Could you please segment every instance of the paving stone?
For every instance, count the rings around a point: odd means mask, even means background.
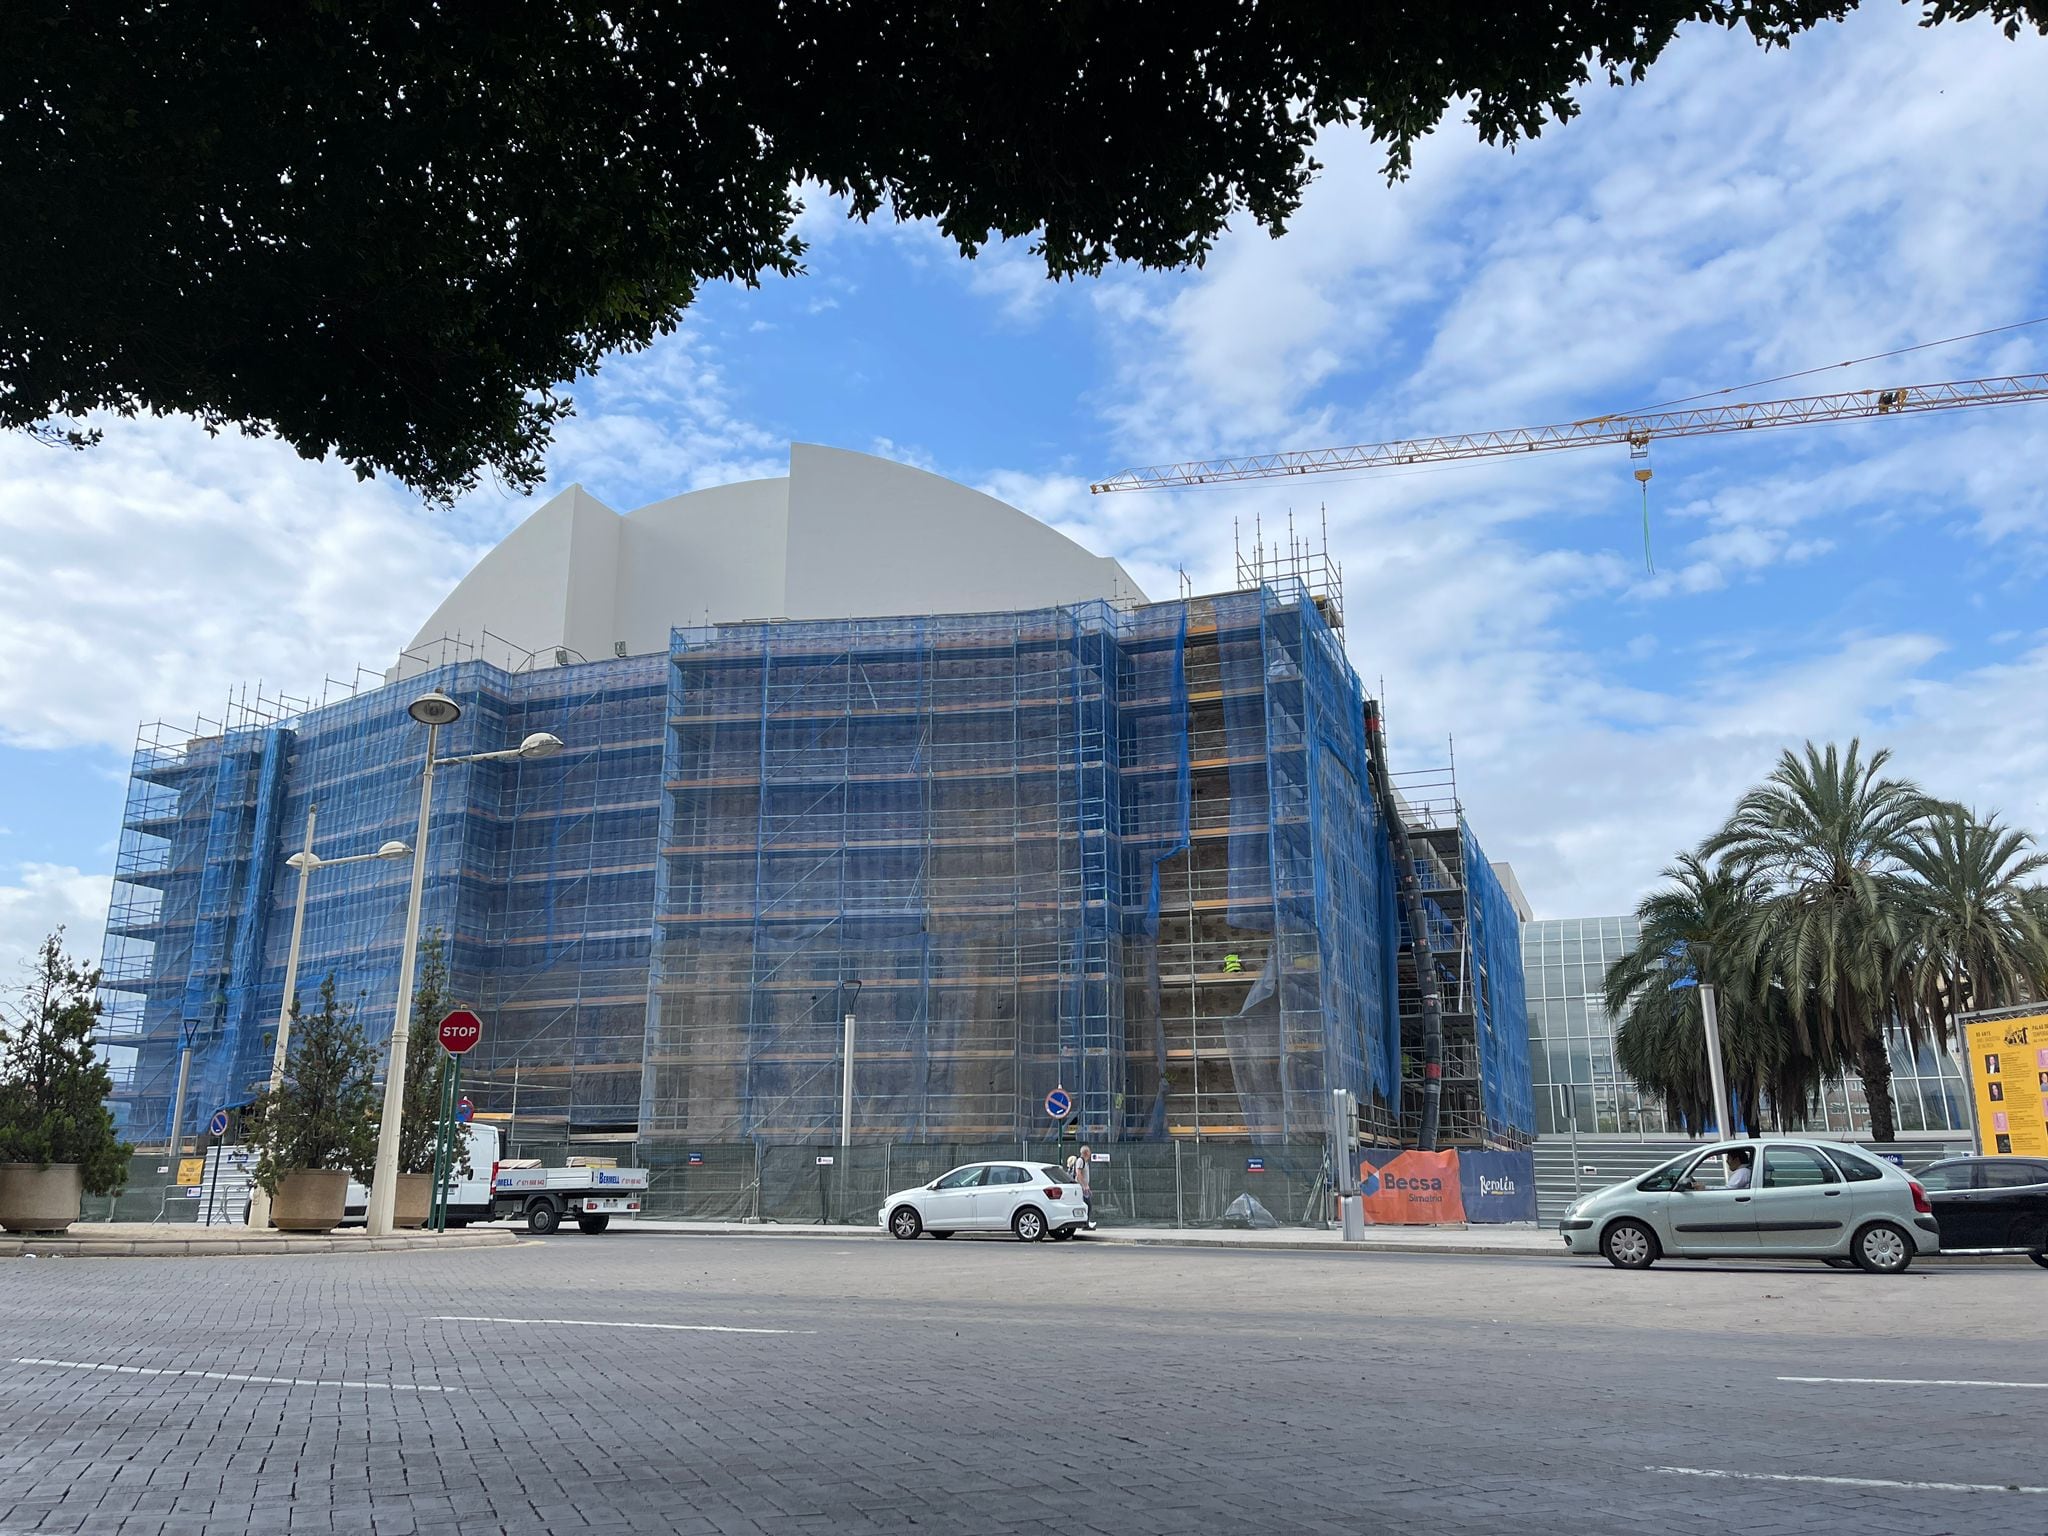
[[[328,1533],[375,1536],[652,1532],[723,1536],[782,1531],[1154,1533],[1209,1531],[1799,1532],[2048,1529],[2048,1498],[1709,1480],[1644,1470],[1658,1466],[1974,1483],[2040,1482],[2034,1393],[1793,1385],[1779,1375],[2009,1379],[2048,1377],[2011,1347],[2042,1294],[2034,1271],[1923,1268],[1895,1282],[1789,1266],[1665,1266],[1638,1276],[1559,1259],[1258,1252],[980,1241],[770,1240],[702,1235],[621,1240],[567,1236],[491,1248],[364,1252],[217,1257],[0,1260],[0,1533]],[[665,1327],[571,1327],[549,1318]]]

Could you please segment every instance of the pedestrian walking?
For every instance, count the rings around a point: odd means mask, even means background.
[[[1093,1230],[1097,1226],[1093,1216],[1092,1201],[1092,1153],[1088,1145],[1083,1145],[1073,1159],[1074,1178],[1081,1188],[1088,1211],[1087,1229]]]

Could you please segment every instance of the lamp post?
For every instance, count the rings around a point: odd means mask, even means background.
[[[439,729],[461,719],[461,706],[437,690],[420,696],[408,706],[409,715],[428,729],[407,910],[402,941],[395,1017],[388,1048],[383,1104],[372,1184],[366,1216],[366,1233],[371,1236],[389,1235],[393,1229],[398,1156],[416,947],[420,917],[433,782],[436,768],[488,761],[544,759],[562,749],[562,740],[548,733],[530,733],[517,748],[468,754],[444,759],[436,757]]]
[[[836,1184],[841,1192],[841,1220],[847,1220],[846,1208],[851,1192],[850,1150],[853,1103],[853,1062],[856,1024],[855,1005],[861,985],[858,979],[842,982],[843,1036],[840,1143]]]
[[[288,1054],[289,1031],[296,991],[297,975],[310,877],[315,869],[375,860],[389,860],[408,856],[413,850],[402,841],[388,840],[373,853],[323,859],[312,851],[318,805],[308,804],[304,849],[285,860],[288,866],[298,871],[296,902],[283,985],[283,991],[268,1088],[273,1095],[280,1086]],[[258,1185],[253,1191],[246,1224],[259,1231],[269,1228],[271,1196]]]
[[[853,1059],[856,1023],[854,1008],[861,984],[857,979],[841,984],[844,1000],[840,1148],[842,1164],[850,1151],[853,1092]]]
[[[1715,988],[1712,983],[1702,982],[1699,987],[1711,1088],[1719,1138],[1725,1142],[1735,1136],[1722,1057]]]

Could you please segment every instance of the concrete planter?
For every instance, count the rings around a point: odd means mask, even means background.
[[[83,1178],[77,1164],[53,1164],[43,1167],[30,1163],[0,1163],[0,1228],[14,1232],[62,1232],[79,1219]]]
[[[273,1225],[283,1232],[327,1232],[340,1224],[345,1210],[348,1173],[342,1170],[295,1170],[285,1175],[272,1199],[271,1216]]]
[[[397,1176],[394,1198],[394,1227],[402,1229],[417,1229],[425,1226],[430,1213],[432,1186],[432,1175],[425,1173],[402,1173]]]

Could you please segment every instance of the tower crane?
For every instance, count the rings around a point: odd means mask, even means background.
[[[1160,489],[1494,458],[1605,445],[1627,445],[1634,460],[1646,460],[1652,439],[1728,433],[1878,417],[1908,416],[1975,406],[1993,406],[2048,399],[2048,374],[2039,373],[1841,392],[1740,404],[1698,405],[1679,410],[1610,414],[1554,425],[1194,461],[1124,470],[1090,486],[1094,493]],[[1648,482],[1647,465],[1636,470],[1637,480]]]
[[[1556,425],[1194,461],[1126,470],[1090,486],[1095,493],[1159,489],[1496,458],[1605,445],[1627,445],[1645,495],[1645,557],[1648,562],[1648,453],[1652,439],[1738,432],[1877,417],[1907,416],[1974,406],[2006,405],[2048,398],[2048,373],[1849,391],[1740,404],[1690,405],[1684,409],[1609,414]],[[1378,707],[1368,701],[1365,721],[1373,768],[1370,776],[1389,836],[1401,897],[1411,905],[1411,946],[1421,993],[1424,1096],[1417,1144],[1428,1151],[1436,1148],[1443,1045],[1442,1021],[1411,863],[1405,856],[1403,819],[1387,776]]]

